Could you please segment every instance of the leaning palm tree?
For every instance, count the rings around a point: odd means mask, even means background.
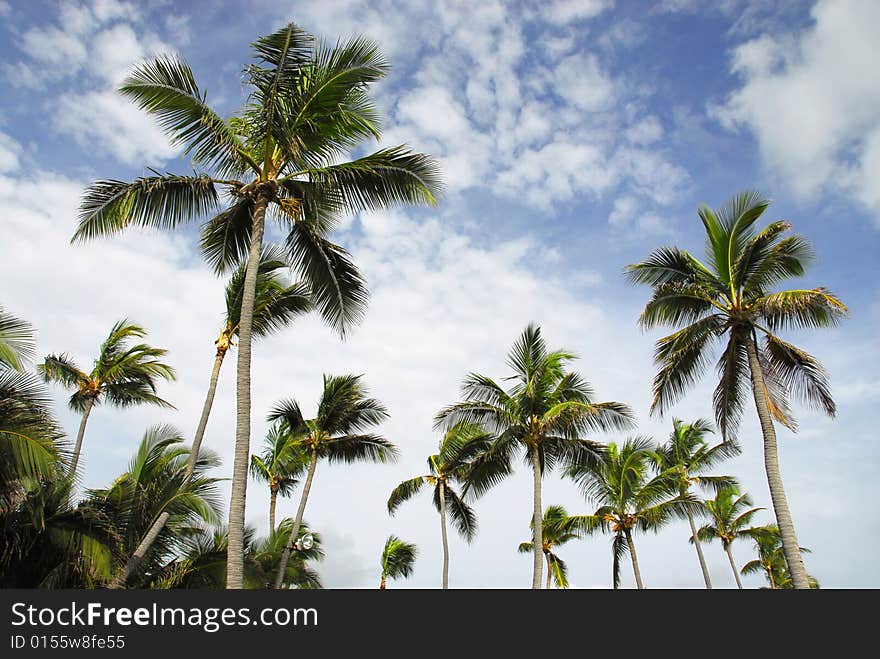
[[[554,552],[554,548],[559,546],[571,540],[579,538],[579,534],[571,530],[572,525],[568,514],[562,506],[548,506],[545,510],[542,522],[543,532],[543,545],[542,549],[547,565],[546,589],[551,589],[551,580],[556,583],[557,588],[565,589],[569,586],[566,563]],[[519,553],[533,553],[533,547],[532,542],[523,542],[518,547]]]
[[[765,470],[786,557],[797,588],[810,588],[780,474],[774,418],[794,431],[795,425],[788,408],[789,393],[832,416],[836,412],[825,369],[813,356],[778,337],[779,330],[833,326],[849,312],[843,303],[824,288],[771,291],[778,284],[801,275],[813,254],[809,243],[799,235],[783,236],[792,226],[784,221],[773,222],[760,231],[754,226],[770,203],[755,192],[742,192],[716,211],[702,205],[698,211],[706,232],[707,265],[683,249],[668,246],[655,251],[644,261],[628,266],[625,272],[631,281],[650,285],[654,291],[639,320],[644,329],[663,325],[681,328],[656,343],[655,360],[660,369],[654,379],[652,412],[668,410],[705,370],[715,343],[725,342],[717,366],[719,381],[713,396],[717,423],[725,440],[733,438],[743,410],[747,377],[750,382],[763,436]]]
[[[197,170],[191,175],[153,173],[133,181],[99,180],[86,189],[74,242],[116,233],[134,225],[171,229],[188,222],[202,221],[202,251],[218,272],[246,261],[239,334],[235,455],[229,514],[228,588],[242,588],[244,512],[249,457],[251,340],[257,273],[267,214],[276,219],[285,235],[290,262],[308,283],[322,317],[342,335],[362,317],[367,298],[366,284],[345,249],[328,239],[339,214],[403,204],[434,204],[441,186],[435,161],[404,146],[386,148],[354,160],[344,159],[365,140],[380,137],[378,114],[368,94],[369,86],[387,75],[389,66],[372,41],[357,37],[333,46],[317,42],[292,22],[251,44],[257,61],[243,70],[249,93],[245,105],[235,116],[225,119],[210,108],[188,65],[174,56],[159,57],[135,67],[118,90],[157,120],[175,145],[182,146]]]
[[[306,469],[309,456],[303,452],[300,444],[291,441],[291,437],[283,428],[281,424],[274,424],[269,430],[264,442],[264,451],[259,455],[251,455],[250,473],[256,480],[264,482],[268,485],[270,492],[269,515],[269,537],[275,533],[275,513],[278,496],[290,496],[298,483],[298,478]]]
[[[396,460],[397,448],[385,437],[364,431],[379,424],[389,416],[385,407],[377,399],[369,398],[361,375],[324,376],[323,387],[315,418],[305,419],[297,402],[293,399],[281,400],[268,415],[269,422],[279,422],[290,443],[308,455],[308,470],[302,491],[298,510],[280,561],[275,582],[276,589],[281,586],[290,554],[299,532],[318,461],[325,458],[329,463],[337,462],[352,463],[358,461],[386,462]]]
[[[743,587],[732,553],[731,546],[735,539],[747,537],[754,537],[755,529],[751,527],[752,518],[763,508],[753,507],[750,497],[746,494],[741,494],[734,488],[725,488],[718,492],[714,499],[705,501],[705,506],[711,516],[712,522],[701,527],[691,539],[692,543],[697,540],[709,542],[719,538],[730,563],[739,590]]]
[[[91,371],[87,372],[78,367],[67,354],[49,355],[38,368],[47,382],[57,382],[69,389],[75,389],[69,400],[69,407],[82,415],[70,466],[70,476],[75,475],[87,423],[92,408],[105,402],[118,407],[124,407],[148,403],[173,409],[171,404],[156,395],[158,379],[175,380],[174,369],[160,360],[168,351],[141,343],[129,346],[129,340],[146,337],[147,331],[143,328],[124,319],[115,324],[100,349],[99,354]]]
[[[627,552],[630,556],[637,588],[644,589],[633,536],[635,530],[656,532],[674,517],[686,517],[689,510],[695,510],[700,504],[690,493],[681,494],[678,490],[678,482],[674,473],[662,472],[651,477],[650,467],[657,448],[646,436],[627,439],[621,447],[614,443],[609,444],[602,460],[598,464],[578,465],[567,469],[567,475],[580,485],[586,498],[598,506],[592,515],[570,516],[567,527],[584,534],[602,530],[613,534],[612,548],[613,560],[612,574],[614,589],[618,588],[620,581],[620,561]]]
[[[381,558],[381,570],[380,589],[386,589],[387,579],[404,578],[408,577],[412,572],[417,553],[416,545],[402,540],[393,534],[386,539]]]
[[[508,355],[507,363],[514,373],[508,379],[515,383],[507,390],[487,376],[471,373],[465,378],[461,391],[465,400],[441,410],[435,417],[436,427],[450,427],[462,421],[481,424],[498,437],[490,448],[477,458],[468,478],[468,490],[480,495],[511,473],[514,454],[521,449],[533,473],[533,588],[541,589],[543,557],[541,482],[543,473],[559,464],[564,467],[597,464],[601,455],[601,445],[583,436],[594,431],[626,428],[632,424],[633,414],[629,407],[619,402],[595,403],[593,389],[579,374],[566,371],[566,365],[576,357],[566,350],[548,351],[539,327],[529,324]]]
[[[288,267],[280,250],[273,246],[267,246],[262,252],[258,269],[252,321],[252,338],[262,338],[282,329],[291,323],[295,317],[310,311],[312,307],[307,287],[302,283],[288,284],[280,273]],[[205,401],[195,434],[186,470],[188,477],[193,474],[212,408],[221,367],[229,348],[233,346],[239,331],[245,273],[245,269],[242,265],[232,276],[227,284],[225,292],[225,321],[218,337],[215,341],[216,349],[215,358]],[[139,564],[168,520],[168,515],[162,514],[153,524],[112,584],[110,588],[122,588],[131,574],[138,569]]]
[[[399,505],[419,492],[424,485],[432,486],[434,504],[440,513],[441,535],[443,550],[442,589],[448,589],[449,554],[446,517],[447,508],[459,534],[469,543],[474,538],[477,528],[476,516],[472,509],[455,489],[456,484],[462,485],[466,483],[474,458],[488,449],[492,438],[482,427],[474,424],[459,423],[446,431],[440,443],[438,453],[427,458],[429,473],[402,482],[392,491],[387,504],[389,513],[393,515]]]
[[[682,497],[686,496],[694,484],[706,489],[711,489],[717,492],[723,488],[736,486],[736,479],[730,476],[710,476],[704,471],[711,469],[720,462],[738,454],[740,449],[733,441],[723,442],[710,448],[704,438],[706,434],[712,432],[709,422],[704,419],[699,419],[689,425],[678,419],[673,419],[673,430],[667,443],[659,449],[655,457],[658,469],[677,479],[679,493]],[[692,511],[687,509],[687,516],[704,580],[707,590],[712,588],[710,577],[703,553]]]

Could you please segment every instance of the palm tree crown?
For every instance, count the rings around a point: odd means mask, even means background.
[[[387,579],[406,578],[412,573],[417,553],[416,545],[404,541],[394,535],[390,535],[386,540],[381,557],[381,575],[380,588],[385,590]]]
[[[567,564],[554,552],[554,548],[580,537],[580,534],[572,529],[571,519],[564,507],[553,505],[545,509],[542,522],[543,532],[543,542],[542,551],[546,559],[548,571],[546,588],[550,588],[551,576],[558,588],[568,589]],[[522,542],[517,549],[521,553],[533,553],[533,542]]]
[[[291,495],[308,465],[308,454],[302,450],[302,446],[291,441],[291,435],[282,429],[282,425],[276,423],[269,430],[263,444],[263,452],[258,455],[251,455],[250,474],[257,480],[267,484],[270,491],[270,509],[269,522],[270,536],[275,532],[275,505],[277,496],[287,497]]]

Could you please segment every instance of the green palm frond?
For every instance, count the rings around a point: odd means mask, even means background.
[[[388,578],[404,578],[410,576],[413,570],[416,557],[418,552],[415,545],[404,541],[394,535],[390,535],[386,541],[382,552],[381,561],[382,575]]]
[[[387,503],[388,513],[393,515],[399,505],[411,498],[421,490],[423,486],[427,484],[427,476],[419,476],[402,482],[392,491]]]
[[[453,523],[460,536],[470,543],[475,538],[477,531],[477,522],[476,515],[472,508],[465,503],[462,497],[447,485],[444,489],[446,497],[446,505]]]
[[[246,262],[249,252],[253,222],[254,201],[249,196],[234,201],[221,211],[215,215],[202,226],[199,245],[202,255],[215,273],[220,274],[227,272]]]
[[[35,342],[32,328],[30,324],[8,313],[4,308],[0,305],[0,367],[4,366],[19,371],[23,370],[25,365],[33,360],[35,356]]]
[[[768,332],[764,338],[764,347],[763,354],[773,369],[780,377],[786,389],[803,401],[833,417],[836,411],[836,405],[831,395],[827,372],[817,360],[806,352]]]
[[[351,463],[361,461],[368,461],[382,463],[395,462],[399,455],[399,451],[393,443],[379,435],[369,433],[365,434],[346,435],[336,438],[326,443],[323,453],[330,462],[338,462]]]
[[[837,325],[848,313],[847,307],[832,294],[823,288],[808,290],[791,290],[765,295],[753,303],[757,314],[772,331],[783,329],[821,328]]]

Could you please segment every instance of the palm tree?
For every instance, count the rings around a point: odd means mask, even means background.
[[[391,442],[382,436],[364,431],[379,424],[390,416],[385,407],[377,400],[369,397],[361,375],[323,376],[322,392],[315,417],[307,420],[303,417],[299,404],[293,399],[281,400],[267,417],[270,422],[279,422],[291,445],[308,454],[309,464],[297,513],[280,561],[275,582],[276,589],[281,586],[290,554],[299,532],[318,460],[325,459],[330,463],[337,462],[351,463],[357,461],[384,462],[397,459],[397,449]]]
[[[764,508],[752,508],[752,501],[747,494],[740,495],[735,488],[724,488],[718,492],[714,499],[705,501],[705,506],[712,518],[712,522],[701,527],[691,539],[692,543],[696,539],[705,542],[710,542],[716,538],[720,539],[733,571],[738,588],[743,589],[741,580],[732,555],[731,546],[732,542],[738,538],[753,537],[754,530],[751,526],[751,522],[755,514]]]
[[[433,487],[433,501],[440,514],[441,534],[443,553],[442,588],[448,589],[449,554],[446,517],[447,508],[459,534],[469,543],[474,538],[477,529],[476,514],[455,489],[456,484],[465,485],[474,459],[489,448],[492,437],[479,425],[458,422],[446,432],[440,443],[438,453],[427,458],[429,473],[402,482],[392,491],[387,504],[389,513],[393,515],[399,505],[413,496],[426,485]]]
[[[770,589],[791,589],[793,585],[786,563],[782,547],[781,538],[778,527],[774,525],[752,528],[749,534],[753,540],[759,557],[748,562],[741,568],[740,573],[744,575],[762,572],[767,579]],[[811,588],[819,589],[818,581],[808,574]],[[799,547],[801,553],[810,553],[809,548]]]
[[[116,478],[109,488],[89,490],[86,505],[98,510],[111,521],[119,539],[115,555],[121,558],[116,571],[126,563],[147,532],[158,518],[164,516],[167,521],[151,545],[151,551],[139,563],[141,581],[150,579],[145,573],[156,570],[163,560],[170,555],[183,539],[198,532],[200,523],[217,524],[222,507],[216,478],[207,477],[204,472],[219,465],[219,459],[208,451],[202,451],[192,473],[187,467],[192,451],[186,446],[178,430],[170,426],[161,425],[149,428],[144,434],[138,450],[132,459],[125,473]]]
[[[82,414],[69,472],[72,477],[76,472],[87,422],[92,408],[105,401],[119,408],[148,403],[163,407],[174,408],[171,404],[156,395],[158,379],[175,380],[174,369],[159,359],[167,354],[167,350],[153,347],[142,343],[129,346],[129,340],[146,337],[147,331],[143,328],[124,319],[117,322],[102,345],[98,356],[91,371],[87,372],[78,367],[67,354],[49,355],[38,368],[47,382],[57,382],[74,391],[69,400],[69,408]]]
[[[634,415],[627,405],[615,402],[595,403],[592,387],[579,375],[564,369],[576,356],[565,350],[548,351],[539,327],[530,323],[509,352],[507,362],[514,374],[508,378],[516,383],[507,391],[488,376],[472,373],[465,378],[461,391],[465,400],[441,410],[435,417],[435,427],[449,427],[462,421],[481,424],[498,437],[490,448],[477,458],[469,476],[467,489],[479,496],[512,472],[511,462],[516,451],[522,448],[526,462],[531,465],[533,473],[533,588],[541,589],[543,556],[541,479],[544,472],[561,463],[565,467],[598,463],[602,447],[594,441],[582,438],[588,432],[630,427]]]
[[[659,450],[655,458],[660,471],[667,471],[671,477],[677,478],[680,497],[686,497],[693,484],[712,489],[716,492],[723,488],[736,486],[736,479],[730,476],[709,476],[704,471],[711,469],[720,462],[738,454],[739,447],[731,441],[718,444],[710,448],[704,438],[706,434],[712,432],[709,422],[701,418],[689,425],[678,419],[673,419],[673,430],[666,445]],[[688,507],[687,516],[707,590],[712,588],[709,572],[704,558],[692,511]]]
[[[664,472],[651,477],[650,467],[657,449],[648,437],[628,438],[620,448],[614,442],[608,445],[602,460],[596,464],[576,465],[567,470],[566,475],[574,479],[581,487],[586,498],[598,506],[594,514],[569,517],[568,528],[583,533],[589,533],[599,530],[613,533],[612,549],[613,557],[613,587],[618,589],[620,578],[620,560],[628,552],[630,556],[637,587],[644,589],[633,537],[633,530],[656,532],[673,517],[687,517],[687,510],[696,508],[699,504],[689,493],[680,494],[675,474]]]
[[[706,369],[713,345],[725,341],[718,364],[719,382],[713,394],[716,420],[725,440],[733,437],[742,414],[747,376],[751,378],[751,387],[763,435],[765,471],[786,557],[797,589],[809,586],[780,472],[774,418],[794,431],[795,425],[787,406],[790,393],[831,416],[836,412],[825,369],[814,357],[777,336],[778,330],[833,326],[849,312],[844,304],[824,288],[771,291],[775,285],[802,274],[813,253],[809,243],[799,235],[783,236],[792,226],[779,220],[758,231],[754,226],[770,203],[755,192],[742,192],[716,211],[702,205],[698,211],[706,232],[707,266],[684,250],[669,246],[656,250],[644,261],[628,266],[625,272],[631,281],[650,285],[654,291],[639,320],[644,329],[664,325],[681,328],[656,343],[655,360],[660,368],[654,379],[652,411],[665,412]],[[764,335],[759,347],[758,334]]]
[[[90,185],[83,198],[74,242],[116,233],[134,224],[168,229],[210,217],[202,226],[201,248],[214,268],[220,272],[246,261],[239,332],[235,455],[229,516],[228,588],[242,588],[244,511],[249,456],[251,339],[257,272],[267,213],[276,218],[286,236],[289,260],[310,286],[319,313],[342,335],[362,317],[367,298],[365,283],[346,250],[327,239],[339,214],[399,204],[434,204],[441,185],[435,161],[404,146],[389,147],[349,162],[343,159],[366,139],[379,138],[378,114],[368,95],[369,86],[386,75],[389,67],[373,42],[357,37],[333,46],[317,42],[292,22],[251,44],[257,61],[243,72],[250,92],[242,110],[227,120],[210,108],[188,65],[174,56],[159,57],[134,68],[118,90],[155,118],[175,144],[183,147],[196,170],[192,175],[154,173],[131,181],[101,180]]]
[[[262,252],[258,269],[252,321],[252,338],[262,338],[282,329],[291,323],[296,316],[308,312],[312,308],[307,287],[301,282],[289,286],[279,272],[288,267],[283,258],[283,253],[274,246],[267,246]],[[188,477],[193,474],[211,411],[221,368],[225,355],[239,333],[245,273],[245,266],[240,266],[227,283],[225,294],[226,311],[224,324],[215,343],[216,353],[208,390],[194,438],[186,470]],[[168,520],[168,516],[163,514],[155,521],[110,587],[115,589],[122,588],[135,571]]]
[[[26,364],[32,361],[35,355],[35,344],[32,327],[29,323],[12,315],[0,305],[0,368],[4,368],[19,371],[23,371]]]
[[[406,578],[412,573],[417,551],[416,545],[404,541],[394,535],[389,535],[384,546],[381,558],[381,572],[380,589],[386,589],[387,579]]]
[[[551,589],[551,575],[558,588],[564,589],[568,588],[567,567],[564,561],[554,553],[553,549],[571,540],[579,538],[579,534],[571,530],[570,516],[562,506],[548,506],[545,510],[542,522],[543,532],[543,545],[542,549],[547,565],[546,589]],[[518,547],[519,553],[533,553],[533,546],[531,542],[523,542]]]
[[[269,537],[275,533],[275,511],[278,496],[290,496],[299,482],[297,477],[305,471],[309,456],[302,451],[301,445],[291,442],[289,434],[284,431],[281,424],[275,424],[269,430],[264,442],[264,449],[262,455],[251,455],[251,475],[257,480],[267,483],[270,491],[269,520]]]

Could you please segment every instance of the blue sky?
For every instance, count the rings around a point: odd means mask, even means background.
[[[240,70],[250,57],[247,43],[291,20],[327,40],[360,33],[377,39],[394,68],[374,92],[384,117],[383,144],[408,143],[442,162],[448,190],[438,208],[366,214],[346,220],[336,235],[362,266],[373,292],[368,318],[343,345],[314,318],[258,345],[254,360],[254,447],[265,430],[263,415],[277,398],[292,396],[313,407],[323,372],[360,372],[393,413],[384,430],[404,452],[397,466],[320,469],[306,518],[327,537],[328,558],[322,569],[327,586],[369,587],[376,579],[377,554],[390,531],[417,543],[422,553],[409,586],[435,586],[439,579],[439,529],[428,499],[407,503],[393,519],[384,514],[384,499],[396,482],[418,473],[438,439],[430,430],[433,412],[457,398],[460,377],[472,370],[502,377],[506,350],[530,319],[541,324],[550,345],[570,347],[582,357],[575,365],[595,386],[600,398],[629,402],[639,414],[639,431],[664,439],[673,415],[687,419],[711,415],[711,375],[665,419],[649,418],[652,334],[642,334],[634,323],[648,293],[623,282],[621,269],[664,243],[702,251],[697,204],[718,205],[740,189],[756,187],[774,200],[765,219],[787,219],[816,246],[818,257],[803,284],[828,286],[850,306],[853,315],[838,329],[792,337],[827,365],[840,409],[834,421],[799,408],[800,433],[781,432],[782,468],[801,543],[813,549],[806,566],[826,586],[880,586],[878,566],[862,560],[849,538],[858,529],[868,547],[880,539],[879,519],[863,511],[877,496],[878,445],[874,423],[880,394],[876,325],[880,317],[876,261],[880,239],[880,83],[872,68],[879,56],[880,7],[870,0],[804,2],[571,0],[555,2],[129,3],[97,0],[65,3],[0,2],[0,70],[7,92],[0,101],[0,210],[10,239],[0,266],[0,303],[36,325],[41,352],[68,351],[86,365],[114,320],[125,315],[147,326],[153,343],[169,348],[180,378],[162,390],[178,412],[98,410],[91,418],[84,454],[85,486],[101,486],[121,471],[146,426],[168,420],[191,434],[204,395],[221,308],[222,286],[199,261],[192,229],[164,235],[144,231],[74,249],[69,246],[80,191],[93,178],[132,178],[150,166],[175,172],[188,169],[155,126],[114,92],[128,66],[153,53],[177,52],[190,64],[215,108],[232,114],[243,101]],[[529,584],[530,561],[515,552],[528,535],[529,474],[520,473],[476,503],[482,531],[472,547],[453,541],[451,585],[512,587]],[[641,540],[639,555],[647,586],[698,587],[702,583],[684,525]],[[608,587],[611,550],[603,537],[565,547],[575,586]],[[729,465],[759,506],[769,506],[756,424],[749,413],[740,433],[745,454]],[[234,368],[226,365],[206,442],[231,462]],[[573,485],[551,475],[543,499],[581,513],[588,508]],[[262,529],[266,524],[266,493],[251,483],[247,518]],[[717,586],[734,585],[718,546],[707,549]],[[748,542],[734,548],[740,564],[751,558]],[[60,411],[70,432],[77,418]],[[285,501],[280,514],[293,514],[294,501]]]

